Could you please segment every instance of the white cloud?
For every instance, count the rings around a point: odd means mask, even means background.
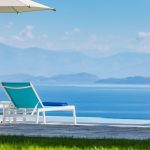
[[[72,32],[75,33],[76,33],[80,32],[80,29],[78,28],[74,28]]]
[[[9,45],[12,45],[16,47],[28,47],[32,46],[41,47],[46,49],[61,50],[74,50],[86,52],[87,51],[90,49],[92,50],[107,51],[111,48],[110,44],[106,42],[104,42],[105,37],[101,37],[94,33],[90,34],[91,33],[81,33],[79,28],[74,28],[70,31],[65,33],[65,34],[62,41],[62,39],[61,37],[53,40],[54,39],[50,40],[48,35],[44,33],[40,34],[36,32],[36,36],[34,33],[34,27],[30,25],[27,25],[20,31],[16,34],[9,35],[9,37],[0,38],[0,41],[3,41],[3,43],[9,43]],[[68,41],[69,39],[69,43]]]
[[[58,45],[58,42],[55,42],[50,40],[48,35],[44,33],[40,33],[39,30],[35,30],[34,26],[30,25],[28,25],[24,26],[20,31],[17,32],[19,33],[14,32],[16,33],[11,32],[11,34],[6,35],[0,34],[0,43],[1,43],[15,47],[23,48],[32,47],[37,47],[47,49],[54,49],[57,47],[54,45]]]
[[[20,32],[19,32],[18,36],[25,39],[33,39],[34,38],[33,33],[33,31],[34,27],[30,25],[28,25]]]
[[[25,26],[21,31],[20,31],[16,34],[9,35],[9,37],[5,37],[4,43],[10,43],[8,44],[16,47],[23,47],[21,48],[33,46],[35,43],[32,43],[34,39],[33,31],[34,27],[30,25]]]
[[[13,35],[12,38],[12,40],[20,42],[25,42],[25,40],[22,36],[18,35]]]
[[[138,34],[138,38],[143,39],[145,39],[150,38],[150,32],[139,32]]]
[[[130,37],[125,37],[118,35],[101,35],[97,33],[92,33],[83,31],[81,32],[80,28],[76,27],[69,31],[65,32],[64,31],[64,35],[60,35],[56,37],[52,37],[51,41],[50,38],[50,34],[46,33],[40,33],[38,29],[36,31],[33,25],[26,25],[17,33],[5,36],[1,35],[0,36],[0,42],[11,45],[17,47],[23,47],[21,48],[36,46],[34,47],[39,47],[52,50],[74,50],[79,51],[85,53],[89,53],[91,52],[97,54],[104,54],[108,55],[119,52],[125,52],[126,50],[131,51],[150,52],[150,32],[138,32],[137,35],[132,36],[132,38]]]
[[[28,25],[24,27],[18,34],[12,35],[12,40],[18,41],[21,42],[25,42],[34,38],[33,31],[34,27],[30,25]]]
[[[63,38],[61,39],[65,40],[68,40],[69,39],[74,35],[80,32],[80,29],[76,27],[77,28],[73,28],[71,31],[66,31],[64,34]]]
[[[5,39],[5,37],[0,36],[0,42],[3,43],[4,43]]]
[[[98,38],[97,34],[92,34],[90,37],[92,42],[97,42]]]
[[[150,32],[138,32],[136,37],[131,40],[130,41],[127,46],[128,48],[132,49],[136,52],[148,52],[149,54],[150,50]]]
[[[39,35],[38,38],[40,40],[47,40],[48,39],[48,35],[46,34],[41,34],[43,35]]]
[[[4,24],[4,28],[9,29],[11,29],[13,27],[14,23],[12,22],[8,22],[5,26]]]
[[[135,44],[133,45],[135,49],[141,52],[150,52],[150,32],[138,32],[136,40],[137,41],[133,43]]]

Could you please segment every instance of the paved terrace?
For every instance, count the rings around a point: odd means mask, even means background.
[[[78,125],[75,126],[71,124],[71,117],[48,117],[48,122],[51,122],[46,125],[41,124],[37,125],[30,122],[27,124],[20,124],[22,123],[14,124],[0,124],[0,134],[3,135],[14,135],[33,136],[54,137],[66,137],[95,138],[118,138],[137,139],[150,138],[150,120],[140,120],[120,119],[114,119],[98,118],[94,118],[78,117],[77,122],[78,120]]]

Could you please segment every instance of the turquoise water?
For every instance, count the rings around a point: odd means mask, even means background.
[[[70,86],[36,86],[36,89],[38,93],[43,101],[54,101],[67,102],[72,105],[75,105],[77,110],[77,116],[94,117],[116,118],[121,118],[142,119],[150,119],[150,88],[146,87],[142,87],[138,88],[134,87],[102,87]],[[70,116],[71,114],[72,113],[54,112],[53,113],[49,113],[49,115],[66,115]],[[4,92],[0,91],[0,99],[4,100],[6,98],[3,93]]]

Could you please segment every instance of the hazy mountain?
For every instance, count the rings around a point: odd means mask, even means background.
[[[134,76],[136,77],[132,77],[120,78],[121,79],[115,78],[101,79],[97,81],[96,82],[96,83],[103,84],[150,84],[150,77]]]
[[[51,80],[53,80],[55,84],[56,83],[63,83],[68,84],[66,83],[70,83],[74,84],[72,83],[79,84],[84,84],[89,83],[87,84],[94,83],[99,79],[98,76],[92,74],[86,73],[82,72],[84,73],[73,74],[63,75],[59,75],[51,77]]]
[[[138,76],[122,78],[113,78],[99,79],[99,77],[93,74],[91,74],[83,72],[84,73],[72,74],[58,75],[50,77],[37,76],[33,76],[25,74],[6,75],[0,76],[0,82],[4,81],[9,82],[31,82],[35,84],[150,84],[150,77],[146,77]]]
[[[52,84],[86,84],[95,83],[99,78],[95,75],[87,73],[86,73],[82,72],[84,73],[73,74],[59,75],[50,77],[34,76],[29,75],[25,74],[20,74],[8,75],[4,75],[0,76],[0,81],[13,82],[20,82],[24,81],[25,82],[30,82],[28,81],[35,83]]]
[[[44,76],[48,76],[58,74],[62,74],[73,73],[84,72],[81,70],[88,70],[88,65],[90,69],[91,60],[88,57],[81,54],[77,52],[61,52],[44,50],[39,48],[35,48],[23,49],[12,48],[4,45],[0,45],[0,74],[19,74],[21,73],[26,74],[30,74],[34,76],[40,75]]]
[[[54,51],[46,50],[38,48],[31,48],[23,49],[15,48],[1,44],[0,45],[0,75],[11,74],[29,74],[33,76],[52,76],[58,74],[75,74],[81,72],[87,72],[91,74],[95,74],[101,78],[117,77],[135,76],[139,75],[140,76],[150,76],[150,69],[148,69],[150,65],[150,54],[148,53],[123,53],[111,56],[96,58],[88,56],[85,55],[79,52],[72,51],[68,52],[60,51]]]

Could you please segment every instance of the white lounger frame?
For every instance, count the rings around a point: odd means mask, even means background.
[[[21,87],[17,88],[6,86],[1,85],[2,88],[11,102],[12,102],[13,105],[14,106],[6,109],[5,110],[3,114],[3,120],[4,124],[6,122],[6,118],[10,118],[11,117],[13,118],[13,122],[15,123],[18,116],[19,117],[23,118],[23,122],[26,122],[26,118],[29,117],[36,117],[36,124],[38,124],[39,123],[40,113],[43,113],[43,123],[46,124],[46,114],[45,114],[46,112],[57,111],[71,111],[73,114],[73,122],[75,126],[77,122],[76,121],[76,115],[75,106],[73,105],[63,106],[59,106],[55,107],[57,106],[44,107],[44,106],[41,100],[33,86],[31,82],[30,85],[30,86],[25,87]],[[35,93],[36,96],[38,100],[39,101],[35,107],[36,108],[31,109],[25,108],[16,108],[11,98],[8,94],[6,90],[4,89],[7,88],[16,89],[20,90],[18,89],[28,88],[32,88]],[[39,103],[41,104],[42,108],[37,108],[37,107]],[[29,115],[27,114],[29,110],[30,111],[32,110],[31,114]],[[20,114],[18,114],[18,111],[22,111],[22,113]],[[11,114],[12,111],[12,115],[8,115],[10,114],[9,113]],[[9,120],[10,122],[10,119]]]

